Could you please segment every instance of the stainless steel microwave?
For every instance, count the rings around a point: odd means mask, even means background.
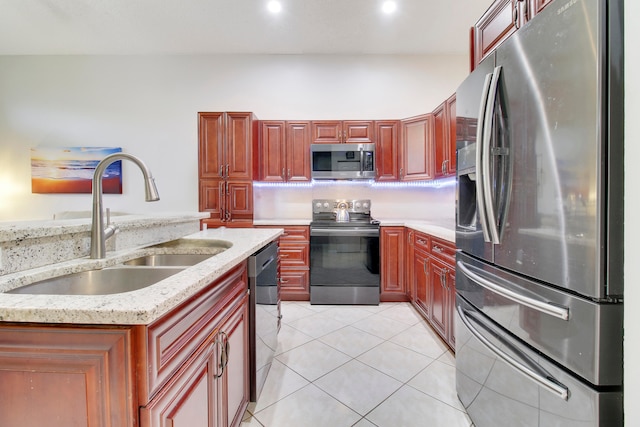
[[[342,143],[338,144],[311,144],[311,175],[313,179],[371,179],[375,178],[375,144],[371,143],[354,144],[352,143]]]

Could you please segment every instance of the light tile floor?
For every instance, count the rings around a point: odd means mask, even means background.
[[[250,404],[242,423],[242,427],[371,427],[399,427],[426,426],[467,427],[473,425],[456,397],[454,356],[409,303],[383,303],[378,306],[313,306],[306,302],[282,302],[283,323],[279,334],[276,355],[258,402]]]

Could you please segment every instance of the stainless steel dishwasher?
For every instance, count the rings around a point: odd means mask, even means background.
[[[249,258],[248,275],[250,294],[249,306],[250,318],[249,336],[250,342],[250,401],[256,402],[263,387],[273,360],[277,344],[277,335],[280,328],[280,294],[277,274],[278,258],[278,246],[276,242],[272,242],[254,254]]]

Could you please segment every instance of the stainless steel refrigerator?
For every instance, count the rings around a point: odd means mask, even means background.
[[[457,262],[456,271],[456,381],[458,395],[476,427],[514,426],[570,426],[623,425],[622,379],[623,295],[623,0],[555,0],[482,61],[457,90],[457,147],[458,155],[456,225]]]

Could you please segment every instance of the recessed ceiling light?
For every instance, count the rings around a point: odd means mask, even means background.
[[[272,0],[267,3],[267,9],[272,13],[278,13],[282,10],[282,6],[279,0]]]
[[[390,14],[396,11],[397,7],[397,3],[393,0],[386,0],[382,5],[382,11],[387,14]]]

